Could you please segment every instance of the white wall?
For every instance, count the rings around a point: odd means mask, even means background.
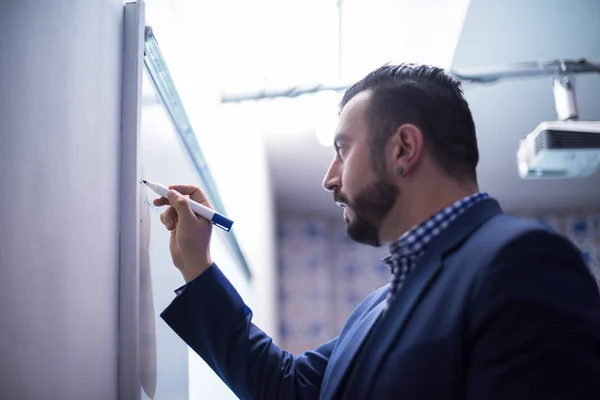
[[[600,172],[586,179],[560,180],[521,180],[517,172],[516,152],[519,142],[541,122],[557,119],[550,77],[543,76],[523,79],[504,80],[496,84],[467,87],[466,96],[471,108],[477,129],[481,162],[478,171],[481,188],[496,196],[507,211],[532,214],[555,211],[559,209],[596,208],[600,205]],[[596,0],[503,0],[471,0],[453,62],[454,69],[501,66],[511,63],[559,59],[600,58],[600,2]],[[598,97],[600,93],[600,74],[584,74],[575,76],[575,88],[581,119],[600,120]]]
[[[352,82],[361,78],[365,74],[387,62],[413,62],[431,64],[445,68],[449,67],[459,38],[461,29],[470,0],[373,0],[369,1],[355,0],[342,0],[342,30],[341,45],[342,79]]]
[[[0,215],[0,399],[115,399],[117,387],[118,211],[122,28],[123,0],[51,1],[26,1],[8,0],[0,4],[0,184],[5,190]]]

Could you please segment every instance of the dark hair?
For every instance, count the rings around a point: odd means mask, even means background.
[[[425,149],[428,150],[440,167],[446,171],[448,175],[461,180],[476,180],[476,168],[479,157],[475,127],[468,104],[464,98],[461,84],[440,68],[426,65],[410,64],[385,65],[370,73],[346,91],[340,104],[340,110],[358,93],[368,90],[372,93],[368,109],[369,141],[371,148],[373,166],[377,172],[383,167],[383,147],[390,137],[402,124],[411,123],[418,127],[423,132]]]

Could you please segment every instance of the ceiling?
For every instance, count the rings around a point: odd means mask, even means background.
[[[589,178],[571,180],[525,181],[518,178],[515,153],[520,140],[542,121],[556,119],[551,84],[547,77],[535,78],[504,81],[494,85],[470,87],[466,93],[477,126],[480,155],[478,174],[481,188],[500,200],[504,208],[512,212],[534,213],[570,208],[600,207],[600,172]],[[600,2],[593,0],[531,0],[524,2],[517,0],[496,1],[492,0],[471,0],[454,54],[453,68],[457,69],[474,67],[503,65],[507,63],[565,58],[581,58],[600,59]],[[333,150],[320,145],[314,134],[313,100],[310,95],[298,99],[260,101],[243,107],[252,107],[255,114],[263,116],[266,145],[273,186],[279,210],[285,212],[339,215],[340,211],[333,203],[331,195],[322,189],[321,182],[333,155]],[[600,103],[596,100],[600,92],[600,75],[581,75],[576,77],[576,91],[581,119],[600,120]],[[287,122],[285,130],[280,124],[269,124],[276,102],[278,115],[277,120]]]

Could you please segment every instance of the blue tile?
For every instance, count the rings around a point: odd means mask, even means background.
[[[282,303],[286,302],[289,300],[289,296],[287,292],[282,288],[280,288],[279,291],[279,301]]]
[[[579,219],[581,220],[577,220],[573,221],[572,228],[573,232],[579,234],[583,234],[587,233],[588,229],[588,224],[586,220],[584,219]]]
[[[582,256],[584,260],[586,263],[590,263],[591,261],[591,256],[589,252],[582,252]]]
[[[543,225],[549,229],[553,231],[555,231],[555,229],[547,220],[543,219],[538,219],[539,222]]]
[[[316,301],[325,301],[326,299],[322,290],[320,290],[317,288],[311,288],[309,292],[310,298],[311,300]]]
[[[280,226],[279,226],[277,230],[277,236],[279,240],[284,240],[287,236],[287,231],[284,227]]]
[[[308,329],[308,335],[312,338],[317,338],[321,336],[324,331],[324,327],[321,323],[315,322],[310,325]]]
[[[278,265],[278,270],[281,272],[285,272],[287,269],[287,262],[283,260],[279,260]]]
[[[290,338],[292,335],[292,331],[288,324],[284,323],[281,323],[280,325],[279,334],[280,332],[280,337],[285,340],[286,339]]]
[[[359,270],[357,265],[353,262],[348,262],[348,263],[344,265],[342,269],[342,273],[345,277],[350,278],[352,278],[356,276]]]
[[[325,237],[324,233],[320,227],[317,224],[313,223],[309,223],[306,232],[306,236],[311,239],[315,240],[320,239]]]
[[[357,293],[353,291],[350,291],[346,296],[346,301],[347,305],[349,305],[353,307],[355,307],[359,304],[362,299],[362,297]]]
[[[377,272],[380,276],[385,277],[389,277],[391,280],[391,274],[390,267],[386,264],[383,262],[379,262],[377,268]]]
[[[322,266],[323,262],[322,263],[322,258],[316,255],[313,255],[309,257],[308,264],[308,268],[311,270],[317,270]]]

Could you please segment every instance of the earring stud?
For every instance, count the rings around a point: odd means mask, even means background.
[[[403,175],[404,170],[403,166],[398,166],[397,165],[396,170],[397,175]]]

